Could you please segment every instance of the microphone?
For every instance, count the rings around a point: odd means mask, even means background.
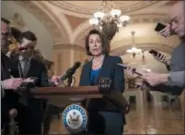
[[[73,77],[71,76],[75,73],[76,69],[78,69],[80,67],[81,63],[79,62],[75,62],[75,63],[72,67],[67,70],[65,74],[61,77],[60,78],[61,81],[63,81],[67,79],[68,78]]]

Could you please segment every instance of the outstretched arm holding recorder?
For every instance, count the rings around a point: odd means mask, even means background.
[[[138,88],[138,84],[140,88],[146,86],[150,88],[151,90],[158,91],[166,93],[170,93],[174,95],[180,95],[183,90],[184,86],[184,71],[175,72],[171,72],[168,74],[164,74],[148,72],[143,70],[143,71],[136,69],[137,68],[128,67],[124,65],[118,64],[123,67],[128,74],[136,78],[139,78],[143,80],[142,83],[137,84],[137,82],[136,81],[136,85]]]

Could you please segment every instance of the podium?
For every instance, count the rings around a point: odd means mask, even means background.
[[[114,104],[121,110],[124,112],[122,113],[128,112],[129,108],[129,106],[127,102],[121,92],[117,91],[105,90],[102,91],[98,86],[80,86],[78,87],[48,87],[34,88],[29,90],[29,92],[31,95],[31,97],[38,99],[47,99],[49,104],[51,104],[55,106],[64,108],[72,104],[76,104],[80,106],[80,103],[85,100],[95,98],[103,98]],[[61,122],[62,124],[62,119]]]
[[[86,99],[99,98],[104,98],[107,100],[108,100],[114,104],[119,108],[125,110],[123,109],[128,109],[126,108],[128,104],[121,92],[117,91],[111,91],[100,92],[99,87],[97,86],[80,86],[78,87],[43,87],[31,90],[31,93],[34,98],[43,99],[48,99],[51,103],[52,104],[56,105],[54,106],[62,107],[72,103],[78,103]]]
[[[99,90],[98,86],[81,86],[79,87],[44,87],[36,89],[31,90],[31,93],[34,98],[43,99],[48,99],[50,104],[52,104],[58,107],[63,107],[70,104],[75,103],[79,103],[84,100],[86,99],[97,98],[102,98],[103,96],[99,91]]]
[[[45,117],[47,120],[48,113],[50,109],[50,105],[54,105],[56,107],[60,108],[65,108],[71,105],[78,104],[76,105],[81,105],[81,102],[85,100],[86,99],[98,98],[102,98],[103,96],[99,91],[99,90],[98,86],[82,86],[78,87],[43,87],[34,89],[30,91],[32,96],[35,98],[42,99],[47,99],[48,101],[48,106],[49,108],[47,108],[45,113],[46,117]],[[58,133],[63,134],[67,134],[69,133],[62,122],[62,119],[59,120],[60,129],[63,129]],[[48,132],[46,128],[44,131],[44,132]],[[61,109],[61,110],[60,117],[61,115],[63,110]]]

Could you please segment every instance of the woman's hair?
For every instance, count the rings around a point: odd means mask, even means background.
[[[99,31],[95,29],[94,29],[90,30],[90,31],[86,37],[85,42],[85,46],[87,54],[88,55],[92,56],[92,53],[90,52],[89,45],[89,39],[90,35],[95,34],[99,35],[101,41],[102,47],[102,53],[107,55],[109,52],[109,42],[106,36],[106,35]]]

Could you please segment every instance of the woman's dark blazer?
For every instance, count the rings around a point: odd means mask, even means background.
[[[118,63],[122,63],[122,59],[120,57],[116,56],[112,56],[106,55],[108,56],[105,56],[102,66],[100,70],[98,78],[109,78],[112,80],[111,89],[111,90],[116,91],[120,91],[122,94],[125,88],[124,71],[124,69],[120,66],[116,64]],[[109,102],[105,99],[101,98],[103,99],[91,99],[88,103],[88,105],[87,110],[90,112],[99,112],[103,111],[104,112],[117,112],[119,113],[120,111],[116,106]],[[91,78],[92,61],[90,61],[83,66],[80,81],[80,86],[87,86],[92,85]],[[98,84],[98,81],[94,84],[94,85]],[[124,118],[123,120],[125,121]]]

